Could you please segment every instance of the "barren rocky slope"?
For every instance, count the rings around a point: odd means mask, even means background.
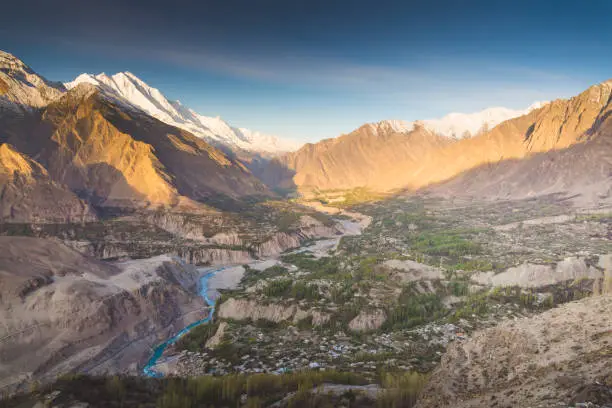
[[[612,385],[612,345],[612,297],[608,295],[588,298],[564,305],[533,317],[502,322],[498,326],[475,333],[469,340],[453,343],[443,358],[440,367],[435,370],[428,385],[423,392],[418,407],[506,407],[511,406],[540,407],[565,406],[588,402],[599,404],[611,403],[610,389]]]
[[[133,369],[145,357],[149,348],[167,335],[204,316],[207,312],[204,302],[197,294],[197,273],[193,267],[181,264],[166,256],[111,264],[85,257],[55,241],[21,237],[0,237],[0,308],[0,386],[12,388],[24,382],[35,380],[44,381],[73,370],[92,373]]]
[[[276,182],[282,187],[289,188],[295,185],[301,188],[317,188],[321,189],[348,188],[363,186],[380,189],[390,189],[400,187],[419,177],[420,172],[427,162],[433,160],[432,154],[443,146],[449,144],[450,140],[434,134],[421,126],[408,133],[401,133],[385,123],[365,125],[351,133],[337,138],[324,140],[315,144],[307,144],[295,153],[290,153],[272,161],[268,166],[260,170],[258,174],[269,186]]]

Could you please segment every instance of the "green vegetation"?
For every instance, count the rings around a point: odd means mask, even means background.
[[[344,195],[344,201],[340,201],[335,203],[330,203],[329,205],[346,208],[352,206],[369,202],[380,200],[386,196],[382,194],[375,192],[363,187],[359,187],[345,192]]]
[[[412,407],[417,401],[419,395],[427,381],[427,376],[416,372],[403,372],[405,373],[393,374],[387,373],[382,376],[382,384],[384,388],[377,400],[377,407],[382,408],[398,408],[402,407],[407,408]]]
[[[283,278],[270,281],[263,289],[262,291],[265,296],[273,298],[292,298],[298,300],[309,300],[313,301],[321,298],[319,287],[313,283],[307,283],[300,281],[295,282],[291,279],[287,278]]]
[[[473,319],[474,316],[486,316],[494,305],[515,304],[526,310],[540,312],[551,308],[557,305],[580,299],[592,294],[592,280],[582,280],[582,281],[561,283],[540,288],[537,290],[526,290],[517,286],[497,287],[489,291],[485,290],[477,293],[468,295],[460,307],[455,310],[453,314],[449,317],[449,321],[455,322],[461,319]]]
[[[194,352],[205,350],[205,344],[216,332],[218,328],[218,323],[210,323],[208,324],[202,324],[191,330],[177,342],[176,347],[180,350],[186,350]]]
[[[449,292],[454,296],[459,296],[457,297],[466,296],[469,294],[469,285],[467,281],[451,280],[448,285],[447,287]]]
[[[271,279],[282,276],[286,276],[288,272],[288,269],[279,265],[275,265],[262,271],[257,270],[249,267],[248,265],[244,265],[245,273],[241,281],[241,285],[245,287],[251,286],[260,280]]]
[[[497,265],[487,260],[477,259],[470,259],[468,260],[462,260],[454,264],[448,265],[444,267],[451,271],[459,271],[459,270],[468,272],[477,271],[487,271],[499,269]]]
[[[416,294],[409,288],[405,288],[402,292],[397,303],[392,309],[388,311],[388,317],[383,326],[383,330],[388,330],[409,329],[425,323],[439,319],[446,315],[447,309],[443,306],[441,295],[428,293],[422,294]]]
[[[302,214],[294,212],[282,212],[280,216],[278,217],[276,222],[278,227],[279,231],[283,232],[287,232],[291,231],[295,229],[299,221]]]
[[[343,279],[349,277],[345,274],[340,273],[340,259],[337,257],[322,257],[318,259],[311,254],[303,252],[302,253],[292,254],[283,256],[281,261],[297,266],[299,269],[310,273],[308,277],[310,279],[326,278],[333,279]]]
[[[465,232],[449,230],[440,233],[430,232],[415,234],[410,240],[410,247],[413,251],[434,256],[443,256],[456,258],[461,256],[478,254],[483,251],[480,245],[462,237]]]

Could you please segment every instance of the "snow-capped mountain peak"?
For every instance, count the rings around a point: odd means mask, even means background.
[[[549,102],[536,102],[525,109],[519,110],[515,110],[503,107],[491,107],[475,113],[450,113],[438,119],[421,120],[413,122],[398,120],[385,120],[375,125],[380,128],[404,133],[412,131],[415,125],[420,125],[433,132],[442,136],[457,139],[472,137],[487,129],[490,129],[507,120],[515,118],[526,114],[547,104]]]
[[[515,118],[526,114],[545,105],[548,102],[536,102],[525,109],[519,110],[515,110],[503,107],[491,107],[475,113],[450,113],[441,118],[437,119],[425,120],[421,122],[427,129],[444,136],[459,139],[474,136],[486,129],[490,129],[507,120]]]
[[[150,86],[135,75],[126,71],[109,76],[103,73],[97,75],[81,74],[74,81],[66,83],[65,86],[70,89],[81,83],[90,83],[128,105],[143,111],[156,118],[166,123],[186,130],[213,143],[221,144],[234,148],[260,153],[273,154],[296,150],[302,145],[295,141],[282,139],[246,129],[233,128],[219,116],[213,117],[204,116],[183,105],[178,101],[170,101],[156,88]]]

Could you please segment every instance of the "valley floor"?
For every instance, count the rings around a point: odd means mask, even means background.
[[[208,281],[207,296],[218,298],[213,322],[196,327],[167,348],[155,369],[166,376],[186,378],[203,376],[223,388],[232,377],[251,401],[250,377],[272,382],[276,391],[256,396],[261,406],[320,406],[359,401],[355,406],[412,407],[421,388],[421,406],[444,406],[446,399],[473,401],[472,406],[510,406],[527,401],[552,401],[565,408],[587,400],[593,387],[611,387],[606,372],[610,358],[607,348],[612,314],[608,300],[612,290],[612,208],[577,209],[558,195],[518,201],[450,201],[433,197],[398,196],[351,206],[349,211],[313,204],[339,221],[344,235],[305,242],[305,246],[267,259],[227,267]],[[526,380],[540,371],[538,388],[551,390],[548,399],[516,399],[500,394],[507,389],[519,394],[531,384]],[[525,344],[519,337],[525,331],[524,339],[546,346],[546,351],[525,351],[525,370],[515,361],[500,363],[515,345]],[[157,404],[180,387],[198,387],[184,379],[180,386],[167,381],[155,392]],[[588,322],[593,331],[589,350],[573,347],[580,342],[580,321]],[[563,394],[556,390],[564,380],[559,370],[579,372]],[[301,387],[303,394],[283,385],[288,378],[297,378],[312,385]],[[557,328],[542,334],[527,334],[529,326]],[[557,366],[544,359],[558,354],[565,357]],[[61,386],[67,393],[74,381],[99,381],[76,379]],[[541,357],[541,369],[526,366]],[[313,387],[320,382],[351,385]],[[128,378],[116,380],[123,385],[135,380]],[[491,361],[482,356],[501,353]],[[233,406],[228,399],[216,406]],[[304,398],[304,405],[290,405]],[[492,373],[508,366],[508,372]],[[200,268],[200,275],[212,269]],[[590,366],[587,372],[577,367]]]

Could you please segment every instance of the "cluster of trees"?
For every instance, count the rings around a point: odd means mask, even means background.
[[[242,286],[249,286],[255,283],[260,280],[274,278],[280,276],[286,276],[288,272],[288,269],[279,265],[275,265],[262,271],[257,270],[252,268],[248,265],[243,265],[245,272],[241,281]]]
[[[326,257],[316,258],[310,254],[300,253],[282,256],[282,260],[297,267],[301,270],[310,272],[312,278],[325,277],[338,274],[339,270],[340,259],[337,257]]]
[[[442,256],[456,258],[468,255],[473,255],[481,253],[482,249],[480,245],[472,241],[463,238],[461,233],[454,233],[451,231],[446,231],[441,233],[428,232],[418,234],[412,238],[410,244],[412,250],[432,256]]]
[[[400,373],[387,373],[382,376],[382,384],[384,391],[378,396],[377,405],[380,408],[409,408],[415,405],[421,392],[427,381],[427,376],[417,372],[404,372]]]
[[[262,290],[263,294],[269,297],[274,297],[291,298],[299,300],[309,300],[313,301],[321,298],[320,290],[317,284],[300,281],[294,281],[288,278],[284,278],[282,279],[277,279],[269,282]]]
[[[409,288],[405,288],[398,299],[398,303],[388,312],[388,317],[383,327],[385,330],[409,329],[428,322],[442,318],[446,315],[446,309],[443,304],[441,296],[432,293],[416,294],[412,292]]]

